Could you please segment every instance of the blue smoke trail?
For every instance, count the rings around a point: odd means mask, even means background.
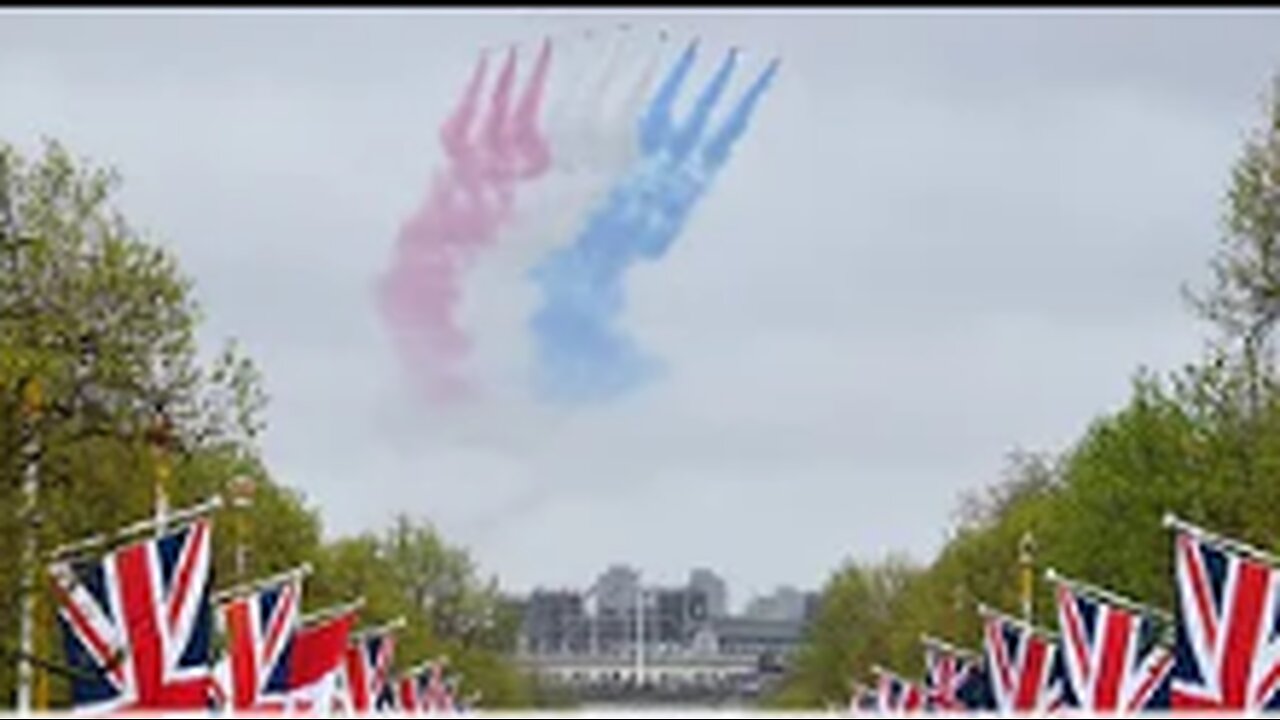
[[[699,43],[695,40],[685,50],[672,70],[663,81],[640,122],[639,137],[641,152],[647,156],[657,153],[668,141],[673,129],[674,123],[672,119],[676,98],[695,62]]]
[[[691,43],[664,79],[638,126],[641,159],[613,188],[570,245],[549,255],[531,274],[543,291],[543,304],[531,320],[537,351],[539,392],[546,399],[568,402],[587,402],[609,399],[654,379],[662,373],[662,363],[644,354],[615,324],[625,305],[623,280],[627,269],[639,259],[659,259],[667,252],[685,226],[694,207],[731,156],[732,148],[746,131],[755,108],[777,73],[779,62],[775,59],[755,80],[718,130],[703,142],[711,114],[727,88],[737,62],[737,50],[730,51],[696,101],[687,121],[677,128],[671,118],[674,102],[696,59],[697,41]]]

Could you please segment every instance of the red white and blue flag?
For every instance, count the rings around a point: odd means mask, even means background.
[[[298,712],[315,712],[325,715],[348,710],[352,704],[344,676],[347,651],[351,644],[351,631],[358,618],[358,605],[353,605],[326,611],[322,617],[312,619],[302,618],[296,632],[290,669],[290,708]]]
[[[393,679],[392,668],[395,641],[392,631],[384,630],[363,634],[347,649],[346,664],[346,678],[354,711],[358,713],[396,709],[396,687]]]
[[[69,665],[81,672],[70,683],[74,710],[94,714],[127,711],[207,709],[215,695],[209,656],[213,622],[211,602],[211,523],[203,518],[157,537],[135,542],[93,561],[53,563],[50,568],[58,606],[58,614]]]
[[[1197,528],[1180,524],[1175,537],[1176,636],[1170,700],[1172,710],[1233,711],[1255,712],[1280,708],[1280,595],[1277,591],[1280,573],[1258,553],[1239,544],[1212,537]]]
[[[883,668],[878,667],[873,669],[876,679],[876,709],[878,713],[888,715],[918,714],[926,710],[925,691],[921,686]]]
[[[1060,709],[1064,704],[1062,676],[1057,641],[1047,633],[1006,615],[984,608],[984,643],[987,672],[996,710],[1003,714],[1043,713]]]
[[[1059,579],[1056,592],[1065,676],[1071,705],[1092,712],[1130,714],[1156,709],[1167,709],[1170,673],[1173,663],[1173,653],[1161,643],[1161,624],[1158,618],[1116,598],[1105,598],[1074,583]]]
[[[281,711],[286,709],[291,690],[291,667],[301,599],[301,578],[295,576],[249,593],[231,598],[221,607],[223,626],[226,633],[229,687],[224,689],[232,711]]]
[[[979,678],[979,659],[975,654],[959,650],[948,644],[925,636],[922,640],[925,652],[926,677],[925,686],[926,699],[931,710],[939,712],[955,712],[982,709],[969,706],[971,694],[965,691],[975,682],[986,682],[985,677]]]
[[[426,685],[422,695],[422,709],[430,714],[446,714],[458,712],[458,705],[456,687],[456,679],[445,675],[445,663],[441,661],[429,662],[429,670]]]
[[[397,680],[397,688],[399,708],[406,713],[422,712],[425,708],[424,703],[425,693],[429,680],[429,675],[425,669],[403,673]]]
[[[849,711],[854,714],[861,714],[874,713],[877,709],[877,704],[878,698],[876,690],[859,683],[855,682],[851,684],[851,691],[849,703]]]

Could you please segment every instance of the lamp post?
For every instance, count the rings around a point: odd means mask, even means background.
[[[645,671],[646,617],[647,608],[646,593],[642,580],[638,579],[636,589],[636,641],[635,672],[637,689],[643,688]]]
[[[1034,565],[1036,549],[1034,534],[1029,530],[1022,535],[1019,544],[1019,562],[1021,573],[1020,591],[1023,620],[1029,624],[1033,622],[1034,576]]]
[[[152,422],[145,433],[151,453],[154,478],[153,490],[154,494],[154,511],[157,536],[164,533],[169,511],[169,497],[168,492],[172,474],[172,470],[168,454],[173,438],[172,424],[162,408],[158,408]]]
[[[40,445],[37,427],[43,405],[43,391],[38,378],[28,377],[23,380],[20,388],[22,417],[26,439],[23,450],[24,459],[23,490],[23,519],[26,535],[23,551],[21,579],[20,644],[18,673],[17,708],[20,714],[29,714],[32,708],[33,667],[36,602],[37,553],[39,466]]]
[[[591,605],[590,612],[588,619],[589,624],[588,628],[589,632],[589,654],[593,659],[599,656],[599,635],[600,603],[593,587],[589,592]]]
[[[952,625],[951,632],[954,638],[960,636],[960,627],[963,621],[966,606],[967,590],[964,583],[960,582],[954,586],[952,594]]]
[[[246,578],[247,566],[247,549],[248,515],[253,503],[253,497],[256,490],[256,484],[252,477],[242,474],[233,478],[230,484],[231,506],[236,510],[236,528],[235,573],[238,580],[243,582]]]

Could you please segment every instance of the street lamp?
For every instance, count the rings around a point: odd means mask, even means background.
[[[1034,571],[1034,564],[1036,549],[1036,543],[1033,533],[1029,530],[1022,535],[1019,544],[1019,561],[1021,572],[1021,599],[1023,619],[1029,624],[1033,621]]]
[[[236,511],[236,524],[237,536],[235,558],[235,570],[237,578],[243,581],[246,576],[246,568],[248,511],[252,506],[254,494],[256,490],[256,483],[250,475],[241,474],[233,478],[230,483],[229,490],[231,497],[231,505]]]
[[[146,439],[151,451],[154,476],[154,509],[157,534],[163,534],[169,510],[169,489],[172,473],[168,452],[171,447],[173,439],[173,428],[170,420],[162,407],[158,407],[152,421],[145,431]]]
[[[953,632],[958,632],[965,614],[967,594],[967,588],[963,582],[959,582],[953,587],[952,596],[952,614],[951,623]]]
[[[37,553],[39,466],[40,445],[37,427],[44,405],[43,390],[38,378],[32,376],[23,379],[20,388],[21,409],[26,440],[24,447],[25,464],[23,482],[23,520],[26,525],[26,532],[21,579],[22,595],[20,617],[20,653],[18,673],[17,708],[22,715],[32,710],[33,667],[36,603],[36,575]]]
[[[647,593],[642,580],[638,580],[636,587],[636,653],[635,660],[636,686],[641,689],[644,685],[646,638]]]

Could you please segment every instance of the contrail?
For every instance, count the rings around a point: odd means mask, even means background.
[[[675,241],[697,203],[729,158],[733,147],[744,134],[761,97],[774,80],[780,63],[772,61],[750,86],[709,141],[703,142],[711,114],[726,90],[739,58],[736,49],[728,52],[713,77],[700,94],[688,119],[678,127],[672,119],[674,103],[696,60],[698,42],[689,45],[662,82],[637,126],[641,158],[611,190],[569,246],[552,253],[531,275],[542,291],[542,304],[530,322],[535,337],[538,367],[538,389],[545,398],[566,402],[587,402],[611,398],[659,375],[662,364],[644,354],[616,324],[625,304],[623,281],[627,270],[639,259],[659,259]]]
[[[557,46],[557,76],[547,89],[547,120],[544,127],[550,166],[534,187],[522,187],[508,220],[501,228],[497,251],[488,254],[465,279],[458,319],[466,327],[482,328],[468,357],[468,368],[484,378],[485,397],[491,400],[525,398],[529,390],[533,345],[528,342],[528,318],[536,308],[538,289],[526,281],[529,270],[555,248],[571,241],[602,194],[621,177],[639,150],[633,125],[647,99],[662,49],[656,36],[619,29],[588,35],[584,40]]]
[[[483,119],[480,115],[481,96],[488,69],[487,53],[481,56],[454,111],[438,131],[449,164],[435,173],[426,197],[416,212],[400,227],[391,268],[382,280],[379,297],[382,312],[400,352],[414,377],[421,382],[429,401],[447,403],[471,397],[475,389],[466,381],[464,362],[473,344],[456,319],[463,275],[481,253],[496,242],[500,228],[510,217],[517,183],[531,181],[545,173],[551,164],[547,143],[537,125],[553,51],[549,41],[545,41],[524,92],[512,108],[518,60],[515,48],[510,50],[488,99]]]
[[[543,205],[525,214],[511,242],[520,245],[527,265],[520,271],[525,274],[535,261],[556,245],[568,242],[581,230],[590,210],[607,190],[621,178],[638,153],[634,122],[650,90],[662,50],[661,44],[649,48],[642,39],[638,57],[623,46],[626,38],[616,39],[598,76],[583,78],[582,87],[588,89],[575,95],[578,107],[563,114],[565,124],[552,133],[555,155],[566,160],[568,172],[549,187]],[[627,69],[638,61],[643,62],[638,73]],[[622,89],[621,98],[610,90]]]

